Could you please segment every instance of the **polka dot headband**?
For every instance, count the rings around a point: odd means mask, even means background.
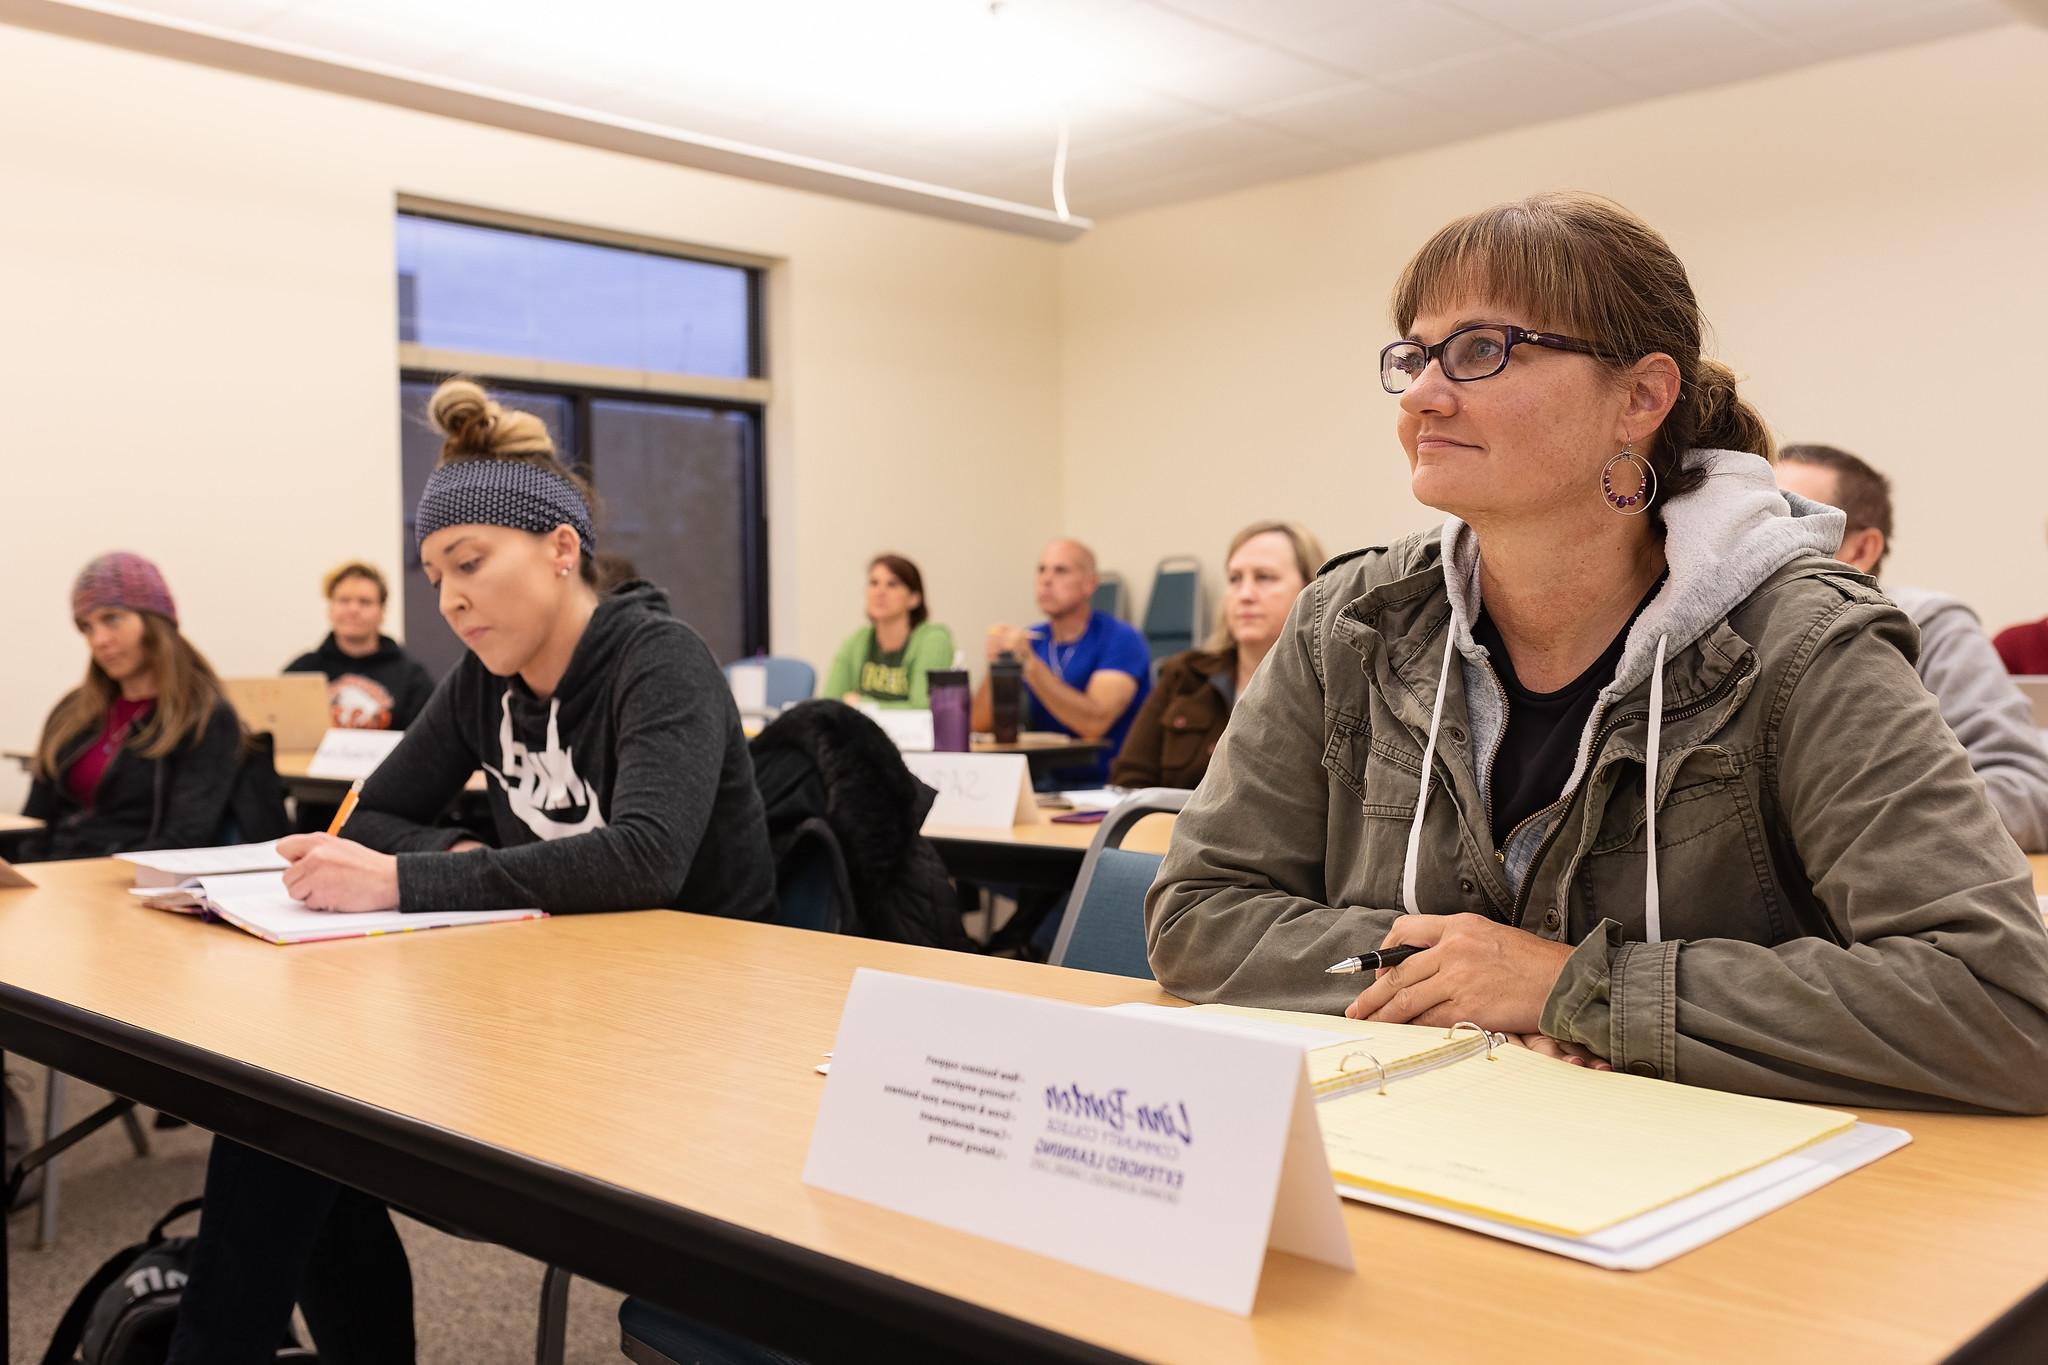
[[[585,554],[594,554],[596,543],[588,503],[570,481],[531,463],[503,460],[462,460],[441,464],[431,474],[419,502],[415,520],[416,547],[436,531],[455,525],[496,525],[544,535],[564,524],[578,531]]]

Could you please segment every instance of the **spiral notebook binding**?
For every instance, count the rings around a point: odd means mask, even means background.
[[[1446,1039],[1454,1039],[1464,1030],[1472,1030],[1474,1035],[1472,1047],[1436,1056],[1412,1066],[1399,1066],[1391,1073],[1378,1057],[1361,1047],[1348,1052],[1339,1060],[1338,1075],[1315,1084],[1313,1088],[1318,1102],[1352,1093],[1375,1084],[1379,1095],[1387,1095],[1389,1079],[1411,1077],[1482,1054],[1489,1061],[1494,1060],[1494,1049],[1507,1043],[1505,1034],[1491,1032],[1470,1021],[1459,1021],[1445,1031]]]

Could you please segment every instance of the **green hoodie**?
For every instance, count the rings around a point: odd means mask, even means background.
[[[928,675],[933,670],[951,669],[955,655],[954,641],[947,627],[928,620],[913,629],[906,644],[901,665],[907,687],[907,699],[893,689],[876,690],[863,685],[863,673],[875,633],[871,624],[860,627],[841,645],[828,669],[819,696],[838,700],[853,692],[885,709],[922,709],[930,706]]]

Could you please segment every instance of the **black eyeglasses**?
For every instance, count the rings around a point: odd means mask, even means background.
[[[1381,349],[1381,384],[1389,394],[1400,394],[1420,377],[1432,360],[1440,362],[1444,376],[1455,382],[1470,382],[1494,376],[1506,367],[1514,346],[1524,344],[1597,356],[1607,360],[1619,359],[1590,343],[1562,335],[1543,333],[1503,324],[1478,324],[1456,330],[1432,346],[1406,340],[1393,342]]]

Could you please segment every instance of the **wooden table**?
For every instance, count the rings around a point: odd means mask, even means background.
[[[821,1361],[890,1353],[908,1359],[1255,1361],[1579,1360],[1929,1361],[1999,1323],[1979,1348],[2038,1346],[2048,1310],[2048,1120],[1872,1113],[1914,1133],[1913,1145],[1661,1269],[1611,1273],[1398,1213],[1345,1204],[1357,1275],[1274,1254],[1254,1314],[1240,1318],[804,1186],[799,1176],[823,1083],[811,1068],[831,1046],[851,973],[863,965],[1090,1004],[1163,999],[1149,982],[666,912],[593,916],[277,949],[231,930],[135,907],[120,865],[42,864],[40,889],[0,892],[0,1045],[303,1163],[481,1236]]]
[[[1014,743],[999,743],[987,732],[976,733],[969,744],[973,753],[1020,754],[1025,756],[1034,779],[1056,767],[1089,761],[1108,746],[1104,740],[1089,740],[1058,732],[1023,731]]]

